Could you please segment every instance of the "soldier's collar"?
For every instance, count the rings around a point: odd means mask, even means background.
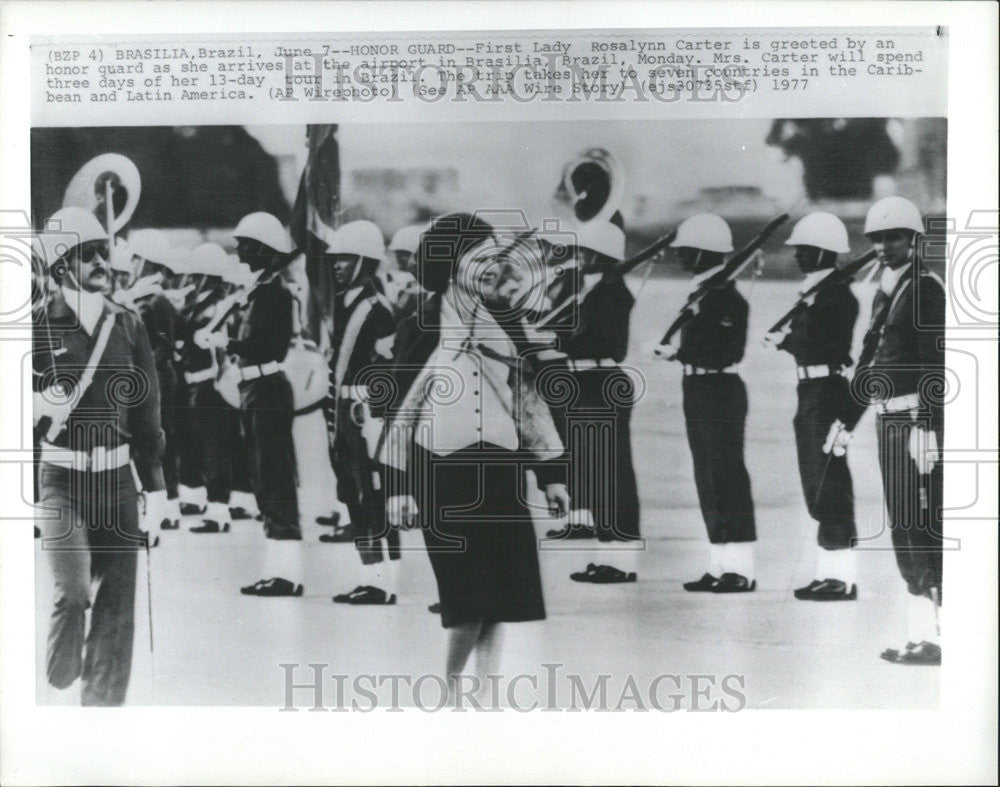
[[[695,275],[692,278],[692,282],[696,288],[700,287],[707,280],[723,269],[724,264],[721,264],[712,268]]]
[[[364,287],[359,285],[348,289],[344,295],[344,306],[348,307],[352,305],[356,299],[360,296],[363,291]]]
[[[94,293],[81,290],[71,290],[63,286],[61,290],[66,305],[76,314],[81,326],[89,336],[93,334],[98,322],[105,309],[105,300],[103,294],[99,292]]]
[[[880,278],[880,288],[885,294],[890,295],[895,291],[897,285],[903,277],[911,268],[910,264],[906,264],[894,269],[887,266],[883,268]]]

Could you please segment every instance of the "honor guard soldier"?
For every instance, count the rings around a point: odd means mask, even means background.
[[[733,593],[754,591],[756,585],[754,575],[755,518],[749,477],[744,461],[744,438],[747,409],[746,388],[737,368],[744,355],[749,306],[732,281],[712,291],[690,309],[694,316],[679,330],[679,345],[660,346],[656,354],[683,364],[683,405],[688,441],[692,454],[696,487],[710,543],[710,567],[699,580],[685,583],[683,589],[693,592]],[[734,250],[729,224],[715,214],[697,214],[683,221],[671,246],[676,249],[683,270],[692,273],[696,289],[722,268],[724,255]]]
[[[137,278],[132,288],[132,301],[143,320],[155,359],[160,389],[161,423],[165,439],[163,469],[167,492],[168,506],[165,518],[160,524],[161,529],[177,529],[180,520],[179,497],[179,463],[177,441],[174,427],[175,399],[177,392],[177,374],[173,359],[177,311],[166,293],[176,273],[177,262],[182,252],[171,247],[165,235],[154,229],[132,231],[129,237],[127,251],[131,257],[130,264],[136,272]]]
[[[796,361],[798,407],[793,421],[801,483],[809,514],[818,524],[818,553],[813,581],[793,593],[797,599],[821,601],[852,600],[857,598],[853,547],[856,536],[853,488],[846,455],[825,453],[823,448],[832,423],[845,417],[850,405],[850,392],[845,370],[852,365],[851,348],[859,305],[850,288],[849,277],[817,291],[814,300],[789,322],[787,330],[766,335],[765,344],[789,353]],[[796,264],[805,276],[800,291],[808,293],[836,268],[838,254],[849,253],[848,234],[842,220],[827,212],[814,212],[799,220],[785,244],[794,247]]]
[[[871,319],[852,386],[852,408],[843,422],[832,425],[827,448],[835,453],[844,453],[854,428],[869,405],[874,404],[877,412],[877,439],[883,487],[897,564],[909,591],[909,640],[903,647],[886,649],[880,656],[890,663],[940,665],[941,651],[937,618],[942,598],[943,474],[938,448],[943,444],[943,405],[938,394],[945,388],[944,359],[945,289],[940,279],[924,267],[919,249],[925,226],[919,211],[908,199],[892,196],[874,203],[866,217],[864,232],[873,245],[881,266],[881,279],[873,302]]]
[[[204,292],[211,293],[188,318],[188,330],[193,340],[185,342],[181,357],[181,365],[188,393],[188,411],[193,440],[202,482],[206,490],[206,507],[201,524],[190,528],[191,532],[202,534],[228,532],[231,524],[229,505],[233,479],[233,454],[238,447],[239,414],[222,398],[215,385],[220,369],[216,348],[199,347],[193,337],[212,320],[218,310],[225,307],[227,269],[233,264],[222,247],[214,243],[204,243],[191,252],[188,266],[190,270],[205,277]]]
[[[632,458],[630,425],[636,385],[620,364],[628,353],[630,313],[636,301],[621,276],[613,268],[624,258],[625,238],[622,217],[616,212],[609,221],[593,220],[578,227],[576,243],[585,294],[579,304],[571,332],[560,335],[557,348],[567,356],[566,362],[573,377],[576,399],[565,408],[564,438],[570,458],[569,494],[575,508],[591,512],[597,536],[602,542],[634,542],[639,540],[639,502]],[[635,582],[639,545],[631,543],[615,549],[614,565],[593,563],[569,576],[575,581],[601,584]],[[571,537],[575,522],[568,521],[565,531],[550,533],[550,537]]]
[[[34,400],[34,422],[40,445],[40,503],[46,513],[40,520],[44,550],[52,569],[55,587],[46,661],[48,683],[63,690],[82,676],[82,705],[123,705],[129,683],[133,645],[137,549],[146,541],[140,531],[137,490],[130,461],[146,495],[145,525],[159,522],[166,502],[161,461],[163,446],[155,359],[140,319],[102,296],[108,284],[108,236],[95,217],[84,209],[71,207],[58,211],[49,221],[48,269],[58,287],[41,316],[32,360],[38,384]],[[87,609],[91,628],[86,631]]]
[[[325,411],[330,439],[330,460],[337,482],[338,499],[349,509],[355,542],[364,566],[370,567],[379,584],[361,584],[351,591],[334,596],[334,602],[352,604],[392,604],[396,602],[395,563],[400,557],[398,529],[387,528],[382,483],[373,454],[381,429],[381,419],[374,420],[369,409],[366,376],[379,367],[391,366],[391,347],[395,326],[391,306],[375,285],[373,278],[384,253],[384,239],[378,227],[370,221],[353,221],[342,226],[334,233],[327,250],[334,268],[334,280],[336,289],[334,331],[331,339],[330,394]]]
[[[301,569],[300,529],[295,454],[292,432],[294,403],[291,385],[282,368],[293,334],[294,297],[282,281],[281,274],[294,257],[291,241],[279,220],[271,214],[257,211],[244,217],[233,232],[239,258],[260,276],[247,297],[247,309],[237,339],[230,340],[224,331],[201,333],[201,345],[224,347],[237,357],[240,378],[239,389],[243,424],[253,458],[252,466],[255,495],[263,517],[264,531],[268,540],[267,563],[279,572],[286,573]],[[303,586],[277,574],[242,588],[242,594],[264,596],[302,596]]]
[[[416,310],[418,301],[426,292],[422,290],[416,278],[414,256],[418,248],[421,234],[426,229],[426,225],[407,225],[398,230],[391,239],[387,250],[394,255],[397,270],[385,273],[385,290],[393,309],[397,324]]]

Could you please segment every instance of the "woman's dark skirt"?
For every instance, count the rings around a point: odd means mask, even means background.
[[[489,623],[540,620],[545,618],[536,536],[530,513],[526,506],[527,488],[523,455],[492,446],[467,448],[442,458],[418,448],[414,458],[428,474],[419,473],[426,481],[420,507],[423,514],[422,531],[439,590],[442,624],[446,628],[477,621]]]

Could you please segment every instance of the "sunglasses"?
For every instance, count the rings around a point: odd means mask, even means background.
[[[79,247],[78,256],[81,262],[87,264],[93,263],[98,256],[105,260],[109,259],[109,248],[107,243],[103,242],[90,242]]]

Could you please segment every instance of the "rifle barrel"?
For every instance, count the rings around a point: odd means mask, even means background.
[[[742,269],[756,251],[761,248],[771,235],[790,218],[789,213],[783,213],[765,226],[752,241],[732,256],[717,274],[705,282],[689,296],[680,313],[667,330],[660,342],[661,345],[667,344],[677,331],[693,316],[689,307],[701,301],[709,291],[719,288],[733,279]]]
[[[835,269],[801,296],[792,308],[787,312],[769,329],[768,333],[773,333],[780,330],[807,306],[807,299],[837,284],[851,281],[857,273],[865,267],[877,256],[874,249],[839,268]]]

